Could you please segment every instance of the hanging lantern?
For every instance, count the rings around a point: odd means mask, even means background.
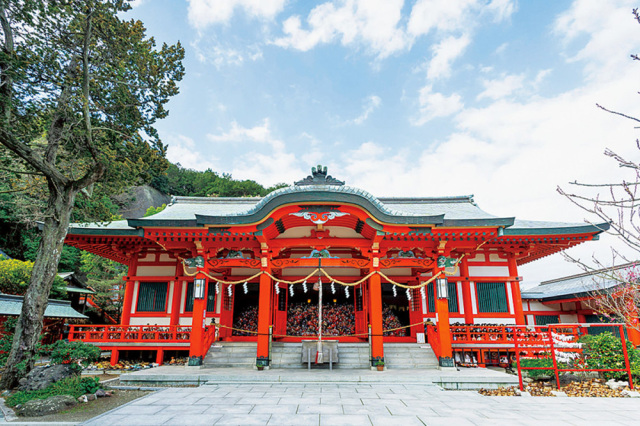
[[[348,300],[349,296],[349,288],[345,286],[345,296]]]
[[[291,298],[292,297],[294,296],[294,290],[293,285],[289,285],[289,290]]]
[[[304,293],[307,293],[308,289],[307,288],[307,282],[305,279],[302,284]]]
[[[392,289],[393,293],[393,296],[396,297],[397,297],[397,290],[396,285],[393,285]]]
[[[408,299],[410,302],[412,299],[410,289],[406,289],[407,300]]]
[[[280,292],[280,290],[279,284],[277,281],[275,284],[275,292],[278,296]]]
[[[248,282],[245,282],[243,285],[244,294],[247,294],[248,292],[248,286],[247,288]]]
[[[331,288],[332,294],[335,294],[336,292],[335,286],[335,282],[332,281],[331,284]]]
[[[215,287],[215,293],[218,294],[219,294],[219,282],[216,282]]]

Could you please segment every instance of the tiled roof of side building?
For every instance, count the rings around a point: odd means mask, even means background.
[[[532,299],[548,301],[587,296],[595,292],[608,291],[620,285],[625,276],[625,271],[631,270],[635,264],[625,264],[614,267],[570,276],[542,282],[537,286],[522,291],[521,295],[523,299]]]
[[[45,317],[56,318],[70,318],[87,319],[88,317],[76,311],[71,306],[71,301],[53,300],[49,300],[44,315]],[[17,316],[21,314],[23,300],[23,296],[2,294],[0,292],[0,315]]]

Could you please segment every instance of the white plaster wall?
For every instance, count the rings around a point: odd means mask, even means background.
[[[131,305],[131,314],[135,313],[135,311],[137,304],[139,287],[139,283],[137,280],[134,285],[133,297]]]
[[[568,314],[564,315],[561,315],[559,316],[561,324],[562,323],[578,323],[578,321],[577,314]]]
[[[173,300],[174,280],[169,283],[169,294],[167,302],[167,313],[170,314],[171,314],[172,310]]]
[[[558,305],[554,306],[553,305],[551,306],[545,305],[537,301],[530,301],[530,310],[533,311],[555,311],[559,310],[559,306]]]
[[[472,266],[472,264],[469,264],[469,276],[488,277],[505,277],[509,276],[508,266]]]
[[[515,319],[513,318],[475,318],[474,320],[474,324],[515,324]]]
[[[137,272],[137,276],[165,276],[169,279],[175,276],[176,266],[142,266],[138,263]]]
[[[511,284],[510,286],[507,282],[506,286],[507,294],[507,299],[509,308],[509,312],[510,314],[514,314],[514,304],[512,291]]]
[[[459,313],[464,315],[466,307],[464,305],[464,299],[462,285],[464,284],[461,282],[457,282],[456,285],[457,294],[458,298],[458,303]]]
[[[526,323],[529,325],[534,325],[535,323],[534,315],[526,315]]]
[[[176,260],[172,258],[166,253],[161,253],[159,257],[159,261],[164,262],[174,261]]]
[[[188,326],[192,325],[192,317],[181,317],[179,320],[179,324],[182,325]]]
[[[170,325],[170,317],[132,317],[130,321],[131,325]]]
[[[489,256],[489,261],[492,262],[504,262],[506,265],[507,263],[506,259],[502,258],[496,253],[491,253]]]
[[[476,297],[476,289],[475,282],[471,282],[469,283],[470,287],[471,296],[472,312],[475,315],[479,314],[478,313]]]

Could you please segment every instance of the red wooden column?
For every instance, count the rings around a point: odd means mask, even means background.
[[[124,296],[121,319],[120,323],[123,325],[130,325],[130,318],[133,301],[133,296],[135,284],[135,281],[127,280],[125,284],[125,289]],[[135,258],[130,261],[128,271],[128,276],[135,276],[137,272],[137,258]]]
[[[192,323],[190,339],[189,365],[201,365],[204,354],[202,346],[203,342],[204,325],[206,312],[207,288],[208,286],[205,280],[204,293],[204,298],[194,298],[192,317]],[[205,278],[205,275],[198,273],[195,278]]]
[[[472,301],[471,288],[471,283],[468,278],[469,276],[469,271],[467,259],[465,255],[460,262],[460,276],[462,283],[463,298],[464,312],[465,323],[470,324],[474,324],[474,318]]]
[[[445,297],[438,297],[437,279],[446,279],[445,273],[441,273],[430,285],[434,285],[434,292],[437,317],[437,325],[440,344],[440,365],[447,364],[443,362],[445,358],[452,358],[452,348],[450,327],[449,318],[449,312],[448,299]],[[434,267],[432,276],[435,276],[444,269]]]
[[[381,289],[381,278],[379,274],[375,274],[369,278],[370,307],[369,305],[371,330],[372,334],[371,341],[372,362],[384,360],[383,331],[382,304]]]
[[[263,273],[260,277],[259,284],[258,322],[258,331],[256,365],[269,366],[269,329],[271,325],[271,314],[272,302],[271,293],[273,285],[271,278],[265,272],[271,272],[267,257],[262,257],[262,269]]]
[[[515,280],[510,283],[512,291],[512,295],[516,325],[525,325],[525,321],[521,297],[520,284],[518,280]],[[517,276],[517,265],[515,256],[511,253],[508,258],[509,275],[513,277],[513,276]]]

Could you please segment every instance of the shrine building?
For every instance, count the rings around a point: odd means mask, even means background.
[[[598,237],[609,225],[605,223],[597,225],[535,221],[489,215],[478,207],[472,196],[380,198],[329,176],[326,167],[317,166],[307,178],[260,198],[174,197],[166,209],[150,217],[111,222],[107,224],[75,224],[70,227],[65,243],[128,266],[122,315],[120,325],[74,326],[69,338],[91,342],[112,352],[112,363],[117,361],[120,350],[156,350],[160,364],[166,351],[188,350],[192,364],[198,365],[214,341],[228,342],[243,341],[256,342],[256,365],[269,366],[272,342],[297,342],[318,337],[318,300],[322,293],[323,338],[347,342],[369,344],[372,366],[385,358],[385,344],[425,342],[425,323],[434,324],[427,339],[442,365],[452,365],[453,354],[462,346],[454,329],[457,325],[530,325],[537,311],[531,311],[531,302],[522,300],[518,267]]]

